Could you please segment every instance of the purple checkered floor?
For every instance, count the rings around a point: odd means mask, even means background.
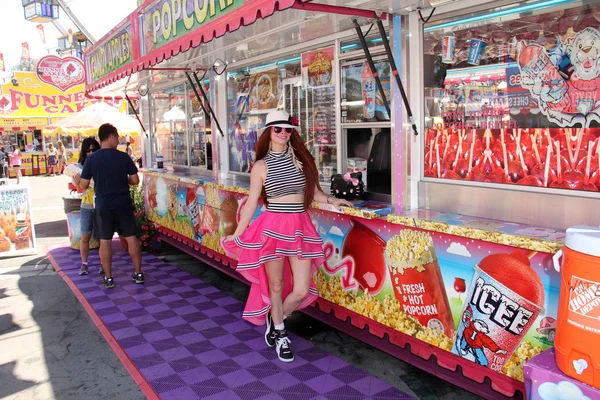
[[[117,286],[113,289],[104,289],[100,284],[100,276],[96,274],[99,263],[97,251],[90,254],[90,276],[79,276],[80,252],[64,247],[51,250],[52,256],[69,279],[75,284],[153,389],[164,399],[297,399],[301,400],[316,399],[350,400],[355,399],[400,400],[412,397],[320,349],[304,339],[290,335],[296,360],[291,363],[279,362],[273,349],[265,345],[263,327],[256,327],[242,320],[243,304],[197,278],[148,254],[142,255],[146,281],[145,285],[137,285],[129,279],[132,271],[130,257],[123,252],[114,252],[113,274]]]

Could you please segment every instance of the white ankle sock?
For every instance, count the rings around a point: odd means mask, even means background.
[[[285,328],[285,326],[282,322],[281,324],[277,324],[274,326],[276,330],[284,330]]]

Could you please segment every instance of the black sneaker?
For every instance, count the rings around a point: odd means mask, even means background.
[[[107,277],[105,276],[102,281],[102,285],[103,284],[105,288],[114,288],[115,286],[114,278],[112,277]]]
[[[144,283],[144,275],[142,272],[136,273],[134,272],[132,275],[132,279],[136,284],[140,284]]]
[[[274,326],[270,312],[268,312],[266,318],[266,325],[265,340],[266,344],[270,347],[275,347],[276,343],[276,338],[277,338]]]
[[[105,275],[105,271],[104,271],[102,266],[100,266],[98,273],[100,275]]]
[[[290,362],[294,361],[294,357],[292,352],[290,346],[291,341],[289,339],[285,330],[276,330],[276,350],[279,360],[286,362]]]

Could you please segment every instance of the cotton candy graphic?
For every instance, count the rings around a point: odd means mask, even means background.
[[[538,388],[538,395],[544,400],[591,400],[587,395],[586,397],[577,386],[568,381],[562,381],[557,384],[550,382],[543,382]]]
[[[168,209],[168,187],[166,183],[161,177],[156,180],[156,193],[157,209],[157,213],[162,217],[166,216]]]

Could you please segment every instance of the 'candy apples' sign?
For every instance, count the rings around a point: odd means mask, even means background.
[[[131,23],[125,23],[122,27],[114,29],[114,32],[108,35],[99,42],[87,53],[85,57],[88,74],[88,84],[106,76],[133,61],[134,57],[133,47],[134,43]]]
[[[64,92],[71,88],[85,83],[85,70],[82,61],[74,57],[69,57],[61,58],[52,55],[46,56],[40,59],[36,67],[36,73],[40,81],[55,87]]]

